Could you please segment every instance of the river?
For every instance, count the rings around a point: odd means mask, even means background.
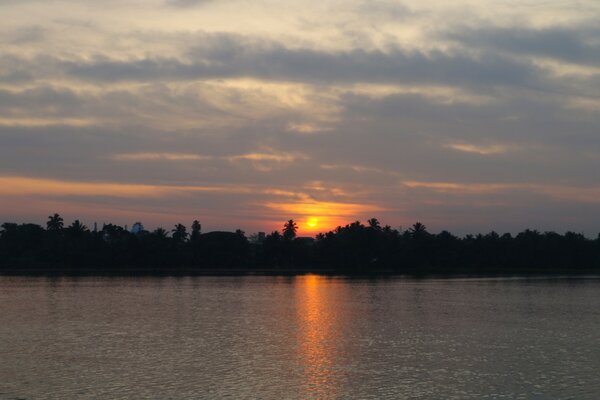
[[[0,277],[0,399],[221,399],[318,399],[341,398],[380,399],[479,399],[483,398],[564,399],[597,399],[600,391],[600,278],[531,278],[431,279],[385,278],[361,279],[308,275],[295,277],[89,278],[46,278]]]

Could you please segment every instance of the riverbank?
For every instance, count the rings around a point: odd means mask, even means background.
[[[456,271],[451,272],[434,269],[425,270],[419,269],[404,269],[400,270],[384,269],[349,269],[345,270],[336,268],[261,268],[257,269],[239,268],[166,268],[141,270],[137,268],[112,268],[108,269],[92,268],[73,269],[69,268],[9,268],[0,270],[0,276],[63,277],[181,277],[208,276],[293,276],[312,275],[358,277],[400,277],[423,278],[475,278],[498,277],[568,277],[595,277],[600,276],[600,269],[581,268],[550,270],[542,268],[535,268],[524,270],[511,269],[488,271],[482,267],[483,272]]]

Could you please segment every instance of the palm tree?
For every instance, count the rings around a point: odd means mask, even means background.
[[[85,233],[85,232],[89,232],[88,228],[79,221],[80,220],[76,220],[67,228],[66,229],[70,235],[78,237]]]
[[[151,233],[156,237],[162,239],[168,238],[167,237],[167,232],[164,228],[160,227],[158,227]]]
[[[416,222],[409,230],[411,236],[414,237],[418,237],[424,235],[428,233],[425,225],[419,222]]]
[[[55,213],[54,215],[48,217],[47,226],[47,230],[52,231],[59,231],[63,228],[64,224],[64,220],[63,219],[59,214]]]
[[[291,219],[285,223],[282,231],[284,239],[287,240],[293,240],[296,236],[297,231],[298,227],[296,223],[293,219]]]
[[[375,218],[372,218],[367,221],[368,223],[370,228],[377,231],[381,230],[381,226],[379,221]]]
[[[67,228],[74,232],[83,232],[88,230],[88,228],[84,225],[77,219]]]
[[[176,224],[173,230],[172,231],[173,235],[172,236],[175,242],[181,243],[185,242],[188,236],[185,225],[180,224]]]

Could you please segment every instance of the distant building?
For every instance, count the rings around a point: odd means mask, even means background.
[[[138,234],[144,231],[144,227],[142,223],[140,222],[135,222],[132,227],[131,229],[131,233],[134,234]]]

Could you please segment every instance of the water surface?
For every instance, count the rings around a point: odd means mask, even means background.
[[[162,399],[233,398],[288,399],[346,398],[377,399],[415,398],[478,399],[482,398],[597,399],[600,392],[600,279],[452,279],[445,280],[375,279],[370,280],[304,276],[298,277],[96,278],[0,278],[0,399],[119,399],[142,398]]]

